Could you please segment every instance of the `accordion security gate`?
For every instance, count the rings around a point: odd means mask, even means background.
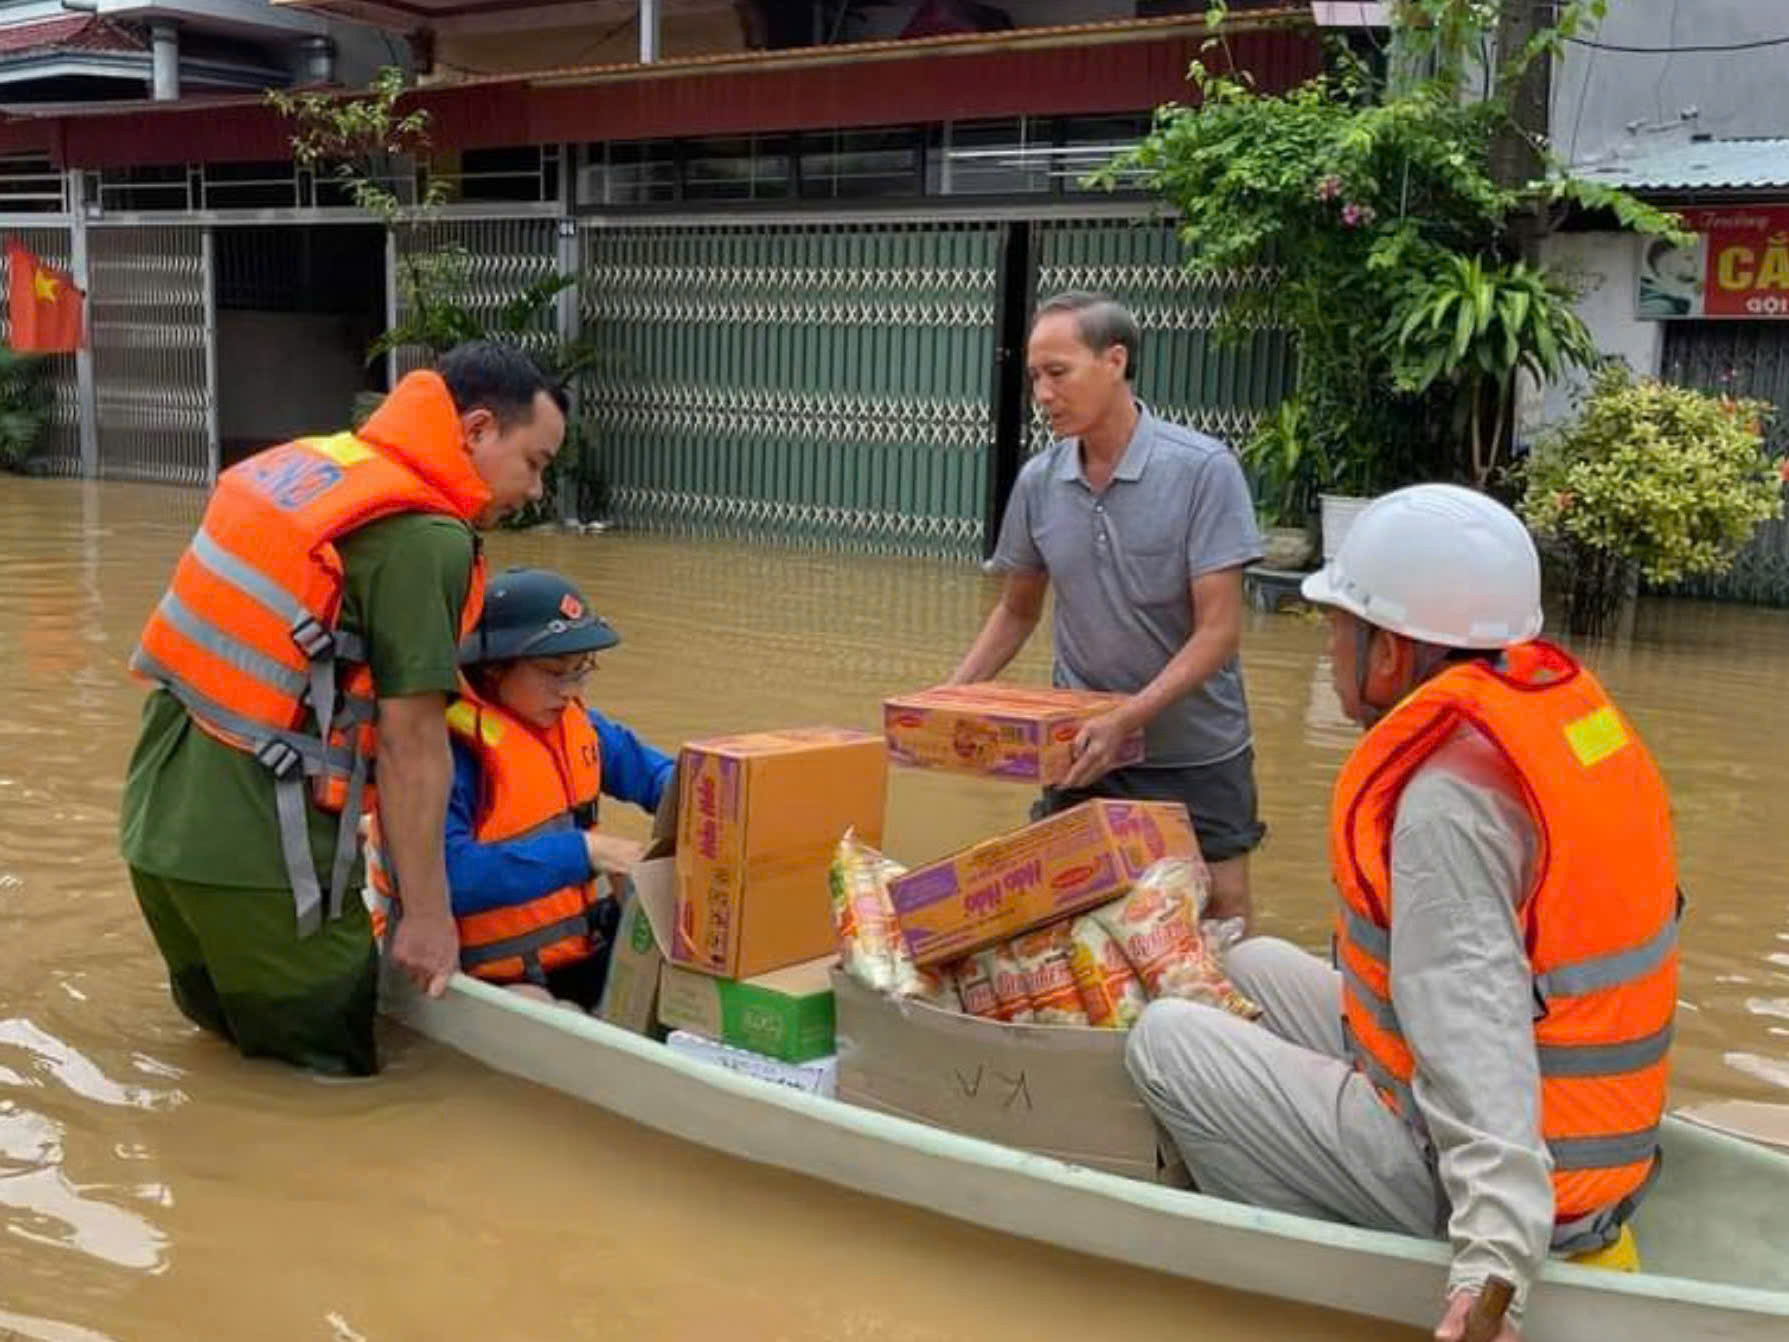
[[[1137,389],[1159,413],[1236,444],[1288,388],[1293,362],[1284,333],[1259,330],[1232,344],[1213,331],[1225,301],[1262,274],[1194,284],[1185,274],[1172,228],[1158,221],[1060,218],[1025,223],[949,220],[848,223],[584,222],[573,246],[554,217],[443,220],[423,245],[464,248],[464,280],[476,311],[493,318],[511,298],[578,258],[580,313],[560,316],[562,332],[579,326],[598,354],[581,400],[617,521],[644,530],[749,536],[838,549],[970,557],[983,553],[998,506],[989,482],[1008,479],[1017,456],[1048,441],[1040,425],[996,443],[997,351],[1022,351],[1023,333],[1003,290],[1018,286],[1040,296],[1071,288],[1107,290],[1132,306],[1144,330]],[[205,484],[218,456],[212,253],[207,224],[160,222],[117,226],[94,222],[88,232],[99,470],[108,477]],[[71,375],[50,457],[76,467]],[[66,257],[67,233],[28,238],[52,262]],[[530,343],[551,341],[553,318],[545,313]],[[1030,230],[1008,271],[1010,232]],[[394,372],[414,365],[416,352],[404,350]]]
[[[651,224],[586,227],[583,247],[585,328],[604,356],[587,399],[619,521],[649,529],[768,536],[802,543],[881,552],[978,555],[990,540],[990,474],[997,451],[1022,448],[995,442],[996,349],[1023,350],[1023,331],[1001,331],[1000,275],[1007,229],[1030,229],[1024,273],[1005,277],[1042,296],[1068,289],[1103,289],[1131,305],[1144,329],[1138,391],[1160,414],[1237,444],[1289,388],[1294,361],[1284,332],[1256,330],[1238,342],[1221,341],[1213,329],[1226,301],[1267,274],[1195,283],[1186,275],[1172,227],[1153,221],[1062,219],[1025,224],[938,222],[759,226]],[[1049,439],[1035,416],[1023,447],[1035,451]]]
[[[216,411],[215,324],[208,230],[204,226],[177,224],[92,225],[88,230],[90,328],[93,357],[99,473],[104,477],[196,485],[208,483],[215,471],[217,443]]]
[[[1295,361],[1288,332],[1254,328],[1237,340],[1222,336],[1215,329],[1227,303],[1246,289],[1271,283],[1271,272],[1239,272],[1214,280],[1195,280],[1184,268],[1184,253],[1171,225],[1158,221],[1064,220],[1034,224],[1034,291],[1039,298],[1070,290],[1106,292],[1130,308],[1142,329],[1135,383],[1137,394],[1157,415],[1240,447],[1263,414],[1273,409],[1293,388]],[[1034,452],[1048,444],[1047,422],[1033,414],[1028,447]]]
[[[999,229],[982,223],[587,226],[583,246],[585,332],[601,356],[586,399],[619,520],[648,529],[765,536],[838,548],[900,553],[974,554],[981,546],[992,423],[990,396]]]
[[[402,264],[401,252],[451,254],[460,258],[455,272],[462,301],[478,319],[494,326],[508,305],[531,287],[558,274],[556,233],[560,221],[555,217],[534,216],[525,218],[444,219],[403,237],[392,249],[393,273],[388,275],[389,311],[394,318],[404,316],[403,286],[396,268]],[[552,342],[550,314],[522,337],[525,344],[538,352]],[[424,361],[420,349],[407,347],[395,352],[392,367],[393,374],[411,371]]]

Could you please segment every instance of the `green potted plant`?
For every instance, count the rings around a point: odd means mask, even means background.
[[[28,471],[31,456],[40,445],[51,414],[53,393],[43,358],[19,354],[8,347],[0,346],[0,469],[11,471]]]
[[[1518,377],[1525,373],[1540,385],[1557,379],[1570,368],[1589,368],[1598,354],[1592,336],[1572,307],[1574,294],[1557,279],[1523,261],[1504,263],[1436,248],[1413,258],[1380,338],[1390,356],[1395,383],[1404,392],[1423,393],[1441,385],[1452,389],[1452,438],[1469,452],[1469,460],[1456,462],[1456,469],[1481,491],[1490,487],[1500,470],[1513,426]]]
[[[1572,634],[1594,636],[1605,632],[1639,582],[1671,584],[1692,576],[1724,572],[1761,523],[1781,516],[1789,462],[1773,459],[1764,449],[1763,428],[1773,409],[1767,402],[1726,397],[1634,376],[1624,363],[1612,360],[1597,376],[1577,418],[1542,438],[1521,472],[1523,491],[1519,509],[1547,555],[1550,587],[1564,600],[1567,627]]]
[[[1331,475],[1325,446],[1312,434],[1308,412],[1302,400],[1295,396],[1283,400],[1258,426],[1238,453],[1254,489],[1257,515],[1264,533],[1265,565],[1270,568],[1295,572],[1308,567],[1315,551],[1311,535],[1316,518],[1318,494]]]

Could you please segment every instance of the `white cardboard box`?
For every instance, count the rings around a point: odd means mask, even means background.
[[[830,1098],[836,1094],[837,1060],[835,1055],[800,1063],[788,1063],[715,1042],[686,1031],[673,1030],[666,1040],[667,1046],[678,1053],[760,1079]]]

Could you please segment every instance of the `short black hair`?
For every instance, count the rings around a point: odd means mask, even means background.
[[[1125,379],[1135,381],[1140,328],[1132,312],[1105,293],[1071,291],[1054,296],[1039,306],[1033,323],[1047,315],[1062,313],[1073,315],[1080,340],[1098,355],[1115,345],[1121,346],[1126,352]]]
[[[536,397],[545,393],[564,415],[569,413],[569,398],[565,388],[552,378],[527,352],[515,346],[487,340],[475,340],[461,343],[439,357],[434,368],[444,381],[457,410],[462,414],[478,408],[488,409],[503,427],[533,419]]]

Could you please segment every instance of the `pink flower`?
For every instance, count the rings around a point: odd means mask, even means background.
[[[1335,199],[1340,195],[1342,188],[1342,181],[1336,175],[1329,175],[1321,180],[1316,189],[1317,200],[1328,202]]]
[[[1349,202],[1342,210],[1342,220],[1345,226],[1352,228],[1369,225],[1376,219],[1376,213],[1372,206]]]

